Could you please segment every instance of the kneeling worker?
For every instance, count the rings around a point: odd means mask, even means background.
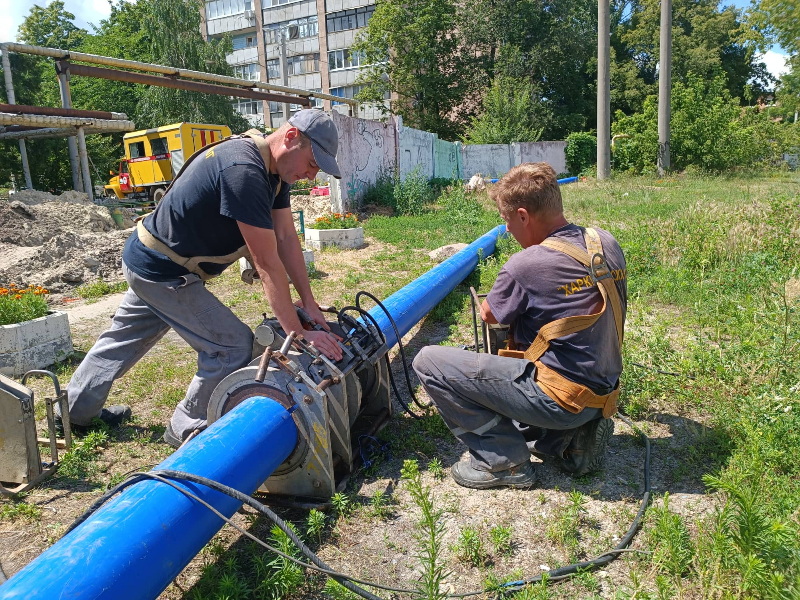
[[[564,469],[578,476],[602,468],[608,440],[612,434],[622,366],[621,348],[627,303],[626,264],[620,246],[609,232],[570,224],[563,215],[561,194],[554,170],[545,163],[525,163],[513,168],[489,191],[509,231],[524,248],[507,260],[480,311],[485,322],[511,324],[510,350],[500,350],[500,356],[436,346],[426,347],[414,358],[414,370],[451,431],[468,446],[470,457],[452,466],[452,477],[462,486],[480,489],[507,486],[524,488],[533,485],[537,478],[529,454],[552,458]]]
[[[87,427],[95,416],[113,427],[132,414],[124,404],[104,408],[112,384],[133,366],[172,328],[198,353],[197,372],[167,425],[164,441],[177,448],[192,432],[206,428],[208,403],[216,385],[229,374],[251,362],[253,332],[204,286],[207,280],[218,275],[241,256],[248,256],[260,275],[266,298],[285,332],[303,330],[291,300],[287,272],[309,315],[328,330],[325,320],[313,298],[300,245],[291,214],[289,185],[302,178],[314,179],[320,169],[337,178],[341,176],[335,159],[339,139],[333,120],[321,110],[301,110],[269,137],[253,131],[204,149],[187,161],[152,214],[143,219],[126,243],[121,265],[129,288],[107,331],[103,333],[75,372],[68,386],[70,420],[78,431]],[[335,338],[326,331],[303,331],[305,338],[331,359],[341,360],[341,350]]]

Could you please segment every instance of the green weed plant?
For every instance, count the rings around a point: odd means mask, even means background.
[[[105,295],[127,291],[128,285],[126,281],[120,281],[112,284],[101,279],[95,282],[84,284],[76,288],[76,292],[78,296],[84,299],[91,299],[101,297]]]
[[[419,596],[427,600],[443,600],[446,596],[446,592],[443,588],[443,584],[449,573],[445,566],[443,558],[443,538],[445,530],[442,520],[444,510],[434,507],[433,498],[429,487],[422,484],[418,463],[414,460],[405,460],[401,472],[401,476],[414,503],[420,512],[420,517],[417,530],[414,535],[417,545],[415,556],[422,566],[422,575],[417,584]]]

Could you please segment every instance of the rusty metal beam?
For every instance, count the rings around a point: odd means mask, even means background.
[[[128,120],[127,114],[113,112],[64,108],[45,107],[13,104],[15,105],[0,103],[0,112],[7,113],[32,114],[54,116],[81,117],[95,118],[107,120]]]
[[[246,88],[239,88],[216,85],[161,76],[144,74],[69,63],[63,64],[63,68],[69,68],[71,75],[94,77],[113,80],[178,89],[203,93],[256,99],[282,103],[291,103],[308,107],[312,104],[309,98],[261,92]]]

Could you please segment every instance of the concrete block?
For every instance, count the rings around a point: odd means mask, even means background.
[[[67,313],[55,311],[43,317],[17,324],[0,326],[0,372],[9,376],[20,376],[29,370],[45,368],[69,355],[73,349]]]
[[[327,247],[333,246],[344,249],[352,249],[362,247],[364,243],[363,227],[358,228],[338,229],[306,229],[306,244],[312,248],[321,250]]]

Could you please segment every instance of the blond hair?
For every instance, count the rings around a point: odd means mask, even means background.
[[[519,208],[525,208],[530,215],[542,215],[555,214],[563,212],[562,199],[555,171],[550,165],[544,162],[524,163],[514,167],[505,175],[489,191],[490,197],[497,203],[499,211],[504,215],[508,215],[514,212]]]

